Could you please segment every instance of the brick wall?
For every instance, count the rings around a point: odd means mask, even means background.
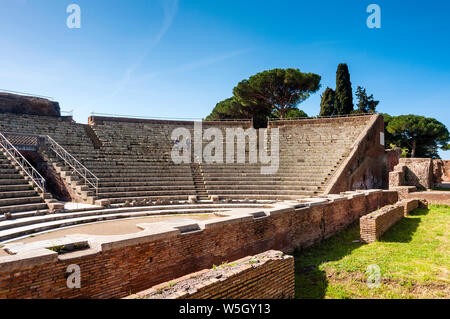
[[[433,160],[429,158],[401,158],[399,165],[406,166],[405,175],[405,181],[404,185],[415,186],[419,189],[429,189],[433,188]]]
[[[316,244],[355,221],[361,216],[386,205],[395,203],[399,199],[396,192],[373,190],[362,192],[352,192],[342,196],[336,195],[326,198],[306,200],[296,205],[278,204],[271,208],[261,209],[267,216],[262,218],[247,214],[200,222],[197,230],[190,232],[182,232],[183,226],[176,226],[165,223],[154,223],[147,229],[139,233],[89,240],[90,249],[61,255],[44,247],[20,252],[15,255],[0,258],[0,298],[121,298],[184,275],[230,261],[264,252],[273,249],[289,253],[296,249]],[[81,267],[81,289],[68,289],[66,283],[67,267],[73,263]]]
[[[398,165],[394,167],[394,171],[389,174],[389,187],[392,189],[398,186],[414,186],[420,190],[431,189],[440,185],[445,178],[446,173],[445,168],[445,161],[437,159],[423,158],[401,158]]]
[[[407,198],[409,199],[413,199],[424,200],[429,203],[431,204],[450,205],[450,191],[432,191],[430,192],[416,192],[407,194]]]
[[[444,160],[443,163],[443,181],[446,182],[450,182],[450,160]]]
[[[390,205],[377,210],[360,218],[360,237],[363,242],[372,243],[379,239],[388,229],[405,216],[415,209],[419,207],[419,200],[405,200],[394,205]]]
[[[272,250],[253,256],[246,257],[242,259],[198,272],[155,286],[150,289],[128,297],[125,299],[240,299],[293,299],[295,294],[294,258],[279,251]]]
[[[386,154],[384,145],[381,145],[381,133],[384,133],[384,121],[381,115],[373,115],[364,131],[355,142],[354,146],[347,158],[340,165],[328,183],[325,193],[332,194],[337,194],[343,191],[361,189],[388,188],[388,177],[391,153]]]

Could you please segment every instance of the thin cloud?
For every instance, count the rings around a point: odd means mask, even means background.
[[[167,71],[161,72],[154,72],[143,75],[138,81],[141,82],[148,79],[153,78],[160,76],[174,75],[175,74],[192,71],[196,69],[204,67],[224,61],[251,51],[250,49],[245,49],[243,50],[239,50],[216,56],[208,57],[195,61],[185,64]]]
[[[162,7],[164,16],[162,26],[160,30],[155,38],[144,51],[136,61],[126,69],[123,76],[112,96],[115,96],[127,86],[131,79],[134,73],[144,61],[151,49],[153,49],[160,42],[167,32],[171,26],[176,15],[178,11],[178,4],[179,0],[159,0]]]

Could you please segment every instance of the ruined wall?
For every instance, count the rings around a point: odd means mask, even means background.
[[[450,182],[450,160],[444,160],[443,163],[443,181],[446,182]]]
[[[18,254],[0,258],[0,298],[121,298],[184,275],[217,265],[264,252],[273,249],[289,253],[296,249],[316,244],[340,231],[363,215],[398,200],[397,192],[374,190],[348,193],[344,196],[332,195],[326,198],[306,200],[296,205],[279,205],[272,208],[262,209],[263,215],[255,214],[229,217],[202,222],[201,227],[183,226],[175,226],[162,223],[154,223],[145,231],[139,233],[89,241],[89,249],[60,255],[56,252],[43,248],[19,252]],[[68,265],[77,264],[81,270],[81,289],[69,289],[66,284]]]
[[[360,236],[362,241],[368,243],[372,243],[379,239],[388,229],[401,219],[419,206],[418,200],[406,200],[393,205],[387,206],[375,211],[360,218]]]
[[[366,189],[387,188],[388,175],[389,169],[389,160],[393,154],[386,156],[384,145],[381,144],[382,140],[381,135],[384,134],[384,121],[381,115],[374,115],[371,121],[368,125],[366,129],[358,139],[355,144],[346,160],[341,165],[337,170],[329,183],[325,193],[332,194],[337,194],[349,190]]]
[[[126,299],[243,299],[294,299],[295,293],[294,258],[279,251],[268,251],[261,254],[244,258],[233,262],[225,264],[198,272],[155,286],[150,289],[128,297]]]
[[[429,203],[432,204],[446,205],[450,205],[450,191],[433,191],[431,192],[416,192],[410,193],[406,195],[406,198],[411,199],[415,199],[424,200]]]
[[[60,107],[58,102],[54,102],[47,99],[35,97],[25,96],[15,94],[7,93],[0,92],[0,113],[28,114],[31,115],[56,116],[60,116]]]
[[[433,187],[437,187],[441,184],[443,180],[444,170],[444,164],[442,160],[438,159],[433,159],[433,169],[432,171]]]
[[[420,190],[429,189],[433,188],[433,160],[429,158],[401,158],[399,164],[406,167],[405,174],[405,185],[410,186],[416,186]]]
[[[386,157],[385,155],[386,166],[388,170],[388,172],[390,172],[394,170],[395,166],[399,164],[399,162],[401,155],[401,149],[390,149],[386,150]]]

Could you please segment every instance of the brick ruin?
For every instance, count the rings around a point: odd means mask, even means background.
[[[268,251],[261,254],[246,257],[230,263],[225,263],[211,269],[207,269],[164,283],[155,286],[149,289],[127,297],[126,299],[243,299],[294,299],[295,293],[294,258],[279,251]]]
[[[170,121],[92,116],[87,125],[75,123],[70,117],[23,115],[0,113],[0,132],[5,133],[0,152],[0,242],[40,232],[87,223],[168,213],[176,214],[218,212],[227,217],[202,222],[182,221],[175,223],[163,222],[145,225],[140,233],[117,236],[68,236],[57,241],[58,247],[45,242],[30,244],[6,244],[0,255],[0,298],[122,298],[203,269],[273,250],[289,253],[294,250],[316,244],[340,231],[363,216],[407,197],[415,186],[406,186],[405,175],[414,171],[416,184],[435,185],[441,176],[448,176],[448,162],[407,162],[398,158],[398,151],[386,151],[384,145],[384,121],[380,115],[371,115],[269,122],[267,133],[269,142],[265,145],[257,144],[257,150],[279,146],[280,155],[278,172],[262,176],[260,163],[190,163],[176,164],[171,161],[174,129],[181,127],[195,135],[195,123],[191,121]],[[228,128],[250,129],[252,121],[202,122],[202,134],[212,127],[218,128],[225,137]],[[66,283],[68,265],[80,265],[82,272],[82,288],[69,290]],[[63,198],[97,206],[84,209],[67,209],[56,199]],[[40,171],[49,187],[41,190],[33,179]],[[31,170],[24,164],[26,156],[39,170]],[[279,142],[270,140],[275,128],[279,130]],[[207,150],[209,141],[202,138],[201,149]],[[17,148],[21,154],[11,153],[8,143]],[[250,145],[245,145],[244,152],[247,159],[251,151]],[[217,285],[205,288],[224,292]],[[278,291],[266,297],[279,297]],[[253,273],[243,274],[250,281]],[[81,248],[67,252],[66,247]],[[253,210],[240,213],[241,208]]]
[[[360,236],[362,241],[368,243],[376,242],[385,232],[397,222],[412,211],[419,207],[419,200],[405,200],[393,205],[386,206],[360,218]]]
[[[60,242],[60,246],[83,246],[83,250],[60,254],[52,248],[50,243],[41,243],[25,245],[17,244],[5,244],[8,251],[14,255],[0,257],[0,298],[122,298],[149,288],[155,285],[204,269],[270,250],[279,250],[290,254],[296,249],[316,244],[340,231],[364,215],[386,205],[395,203],[398,199],[396,191],[369,190],[306,200],[302,203],[292,204],[276,204],[272,207],[241,215],[234,215],[223,219],[206,221],[195,225],[183,223],[177,224],[157,223],[151,224],[141,233],[108,237],[95,237],[87,241],[69,237]],[[81,272],[81,289],[69,289],[66,282],[68,266],[73,264],[79,265]]]

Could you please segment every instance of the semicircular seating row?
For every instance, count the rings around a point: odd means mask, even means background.
[[[0,114],[0,132],[13,132],[31,134],[49,135],[98,177],[99,183],[98,194],[91,188],[73,188],[79,195],[97,199],[107,199],[113,204],[120,204],[134,200],[169,200],[186,201],[190,195],[200,195],[202,199],[213,194],[225,199],[285,200],[317,195],[322,193],[329,177],[347,155],[352,145],[367,124],[369,117],[364,117],[351,121],[332,121],[281,126],[279,143],[280,163],[277,173],[270,175],[262,175],[260,171],[261,164],[202,164],[198,165],[184,164],[177,165],[172,162],[170,156],[173,146],[171,135],[174,129],[180,127],[180,123],[163,122],[159,121],[138,123],[103,120],[89,126],[76,123],[70,119],[27,115]],[[13,172],[10,161],[0,155],[0,213],[43,209],[45,204],[23,179],[17,170]],[[225,136],[226,127],[235,127],[224,123],[219,126]],[[185,126],[193,133],[193,122],[186,122]],[[48,162],[58,162],[58,158],[46,156]],[[96,143],[90,135],[95,134]],[[247,144],[246,151],[247,157],[249,149]],[[204,140],[204,146],[209,142]]]

